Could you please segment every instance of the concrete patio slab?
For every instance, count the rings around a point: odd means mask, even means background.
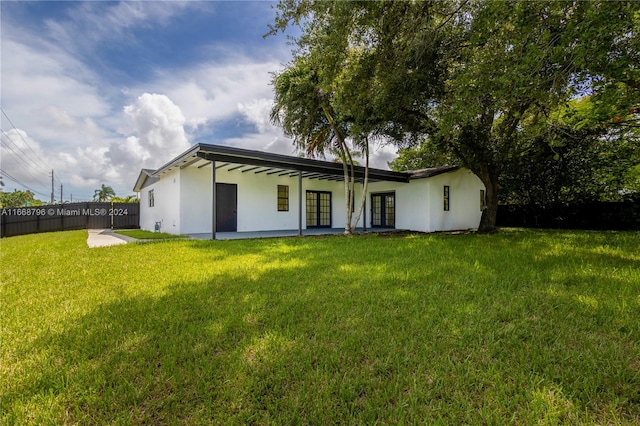
[[[88,243],[89,248],[102,247],[125,244],[129,242],[136,241],[136,239],[115,233],[112,229],[89,229],[88,232],[87,245]]]
[[[237,232],[216,232],[216,240],[227,240],[242,239],[263,238],[294,237],[299,235],[299,230],[275,230],[271,231]],[[344,232],[344,228],[316,228],[312,229],[306,229],[302,230],[302,236],[324,235],[341,234]],[[212,234],[210,233],[195,233],[193,234],[188,234],[191,239],[211,240]],[[367,232],[379,232],[392,231],[392,228],[376,228],[373,230],[367,228]],[[360,233],[365,232],[363,228],[356,229],[356,233]]]
[[[89,229],[88,234],[87,243],[90,248],[99,247],[104,247],[125,244],[129,242],[142,241],[148,240],[138,240],[124,235],[116,234],[112,229]],[[298,236],[298,230],[275,230],[271,231],[239,232],[216,232],[216,240],[228,240],[285,237],[294,237]],[[317,228],[315,229],[306,229],[302,231],[302,236],[342,234],[345,228]],[[195,233],[191,234],[187,234],[191,239],[206,240],[211,240],[212,233]],[[366,232],[381,232],[394,231],[392,228],[375,228],[372,230],[368,228]],[[364,233],[364,229],[358,228],[355,233]]]

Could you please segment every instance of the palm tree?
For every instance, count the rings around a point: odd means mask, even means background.
[[[297,148],[312,158],[317,155],[322,156],[328,151],[338,155],[337,161],[343,165],[345,193],[345,234],[353,234],[364,203],[364,195],[355,223],[352,223],[355,191],[355,162],[348,142],[349,138],[366,156],[366,168],[363,191],[366,191],[368,171],[368,140],[367,136],[351,135],[351,124],[334,110],[335,99],[330,91],[323,90],[319,83],[320,75],[309,62],[300,57],[291,66],[279,74],[275,74],[272,81],[275,91],[275,98],[270,117],[272,123],[281,126],[286,135],[292,137]]]
[[[95,201],[102,202],[106,202],[110,200],[114,197],[116,196],[115,192],[112,187],[102,184],[101,188],[94,191],[94,195],[93,200]]]

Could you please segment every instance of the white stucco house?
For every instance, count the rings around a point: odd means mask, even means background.
[[[209,234],[216,240],[216,233],[297,230],[299,234],[315,228],[345,228],[345,196],[342,164],[211,144],[197,144],[156,170],[142,169],[133,189],[140,197],[140,229],[178,234]],[[484,185],[470,170],[453,166],[435,168],[403,172],[369,169],[366,207],[357,227],[367,229],[385,228],[428,232],[471,229],[478,227],[484,203]],[[357,207],[362,194],[362,183],[365,171],[364,167],[356,167],[357,183],[355,193]]]

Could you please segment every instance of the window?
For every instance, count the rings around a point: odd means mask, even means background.
[[[289,187],[286,185],[277,185],[277,211],[289,211]]]
[[[448,186],[444,186],[444,194],[443,192],[444,198],[444,211],[449,211],[450,209],[450,187]]]
[[[148,199],[149,207],[154,207],[155,201],[154,195],[154,191],[153,189],[148,191]]]
[[[480,209],[481,211],[485,210],[487,206],[486,205],[485,190],[480,190]]]

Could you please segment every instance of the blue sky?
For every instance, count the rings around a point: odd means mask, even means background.
[[[271,73],[281,70],[292,58],[285,34],[263,38],[275,15],[272,2],[228,1],[153,1],[143,2],[3,1],[1,5],[1,73],[2,139],[0,163],[6,190],[24,189],[8,175],[37,192],[37,198],[48,200],[51,191],[48,171],[54,168],[56,175],[56,200],[62,182],[64,199],[88,200],[102,183],[112,186],[118,195],[129,195],[141,168],[157,168],[196,142],[214,143],[295,155],[291,141],[269,122],[268,115],[272,102]],[[382,168],[394,156],[391,148],[376,150],[372,164]]]

